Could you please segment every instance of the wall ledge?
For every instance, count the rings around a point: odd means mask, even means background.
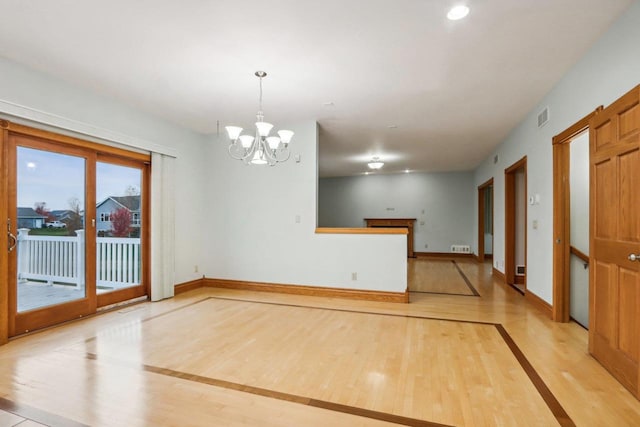
[[[316,228],[315,231],[316,234],[388,234],[407,235],[409,231],[405,228],[381,228],[377,227],[365,228],[366,227],[358,228]]]

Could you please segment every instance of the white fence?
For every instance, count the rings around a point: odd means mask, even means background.
[[[97,260],[97,286],[117,287],[130,286],[140,283],[140,238],[97,238],[96,250]]]
[[[57,236],[34,236],[28,235],[29,229],[20,229],[17,240],[18,262],[18,280],[23,282],[30,280],[44,281],[50,284],[57,283],[72,284],[80,288],[84,288],[85,264],[85,247],[84,230],[76,230],[77,237]],[[96,255],[97,287],[120,288],[132,286],[140,283],[140,267],[141,263],[140,238],[98,238],[96,240]]]

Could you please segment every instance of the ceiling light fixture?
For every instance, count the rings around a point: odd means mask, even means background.
[[[458,20],[462,19],[467,16],[470,10],[468,6],[462,5],[458,5],[453,7],[452,7],[447,14],[447,18],[450,20]]]
[[[262,79],[268,75],[263,71],[256,71],[255,74],[260,80],[259,110],[256,115],[257,119],[255,133],[255,137],[250,135],[241,135],[243,128],[235,126],[226,126],[227,133],[231,141],[228,150],[231,157],[237,160],[242,160],[245,164],[263,165],[268,164],[272,166],[279,162],[283,162],[289,159],[290,153],[288,146],[295,132],[288,130],[281,130],[277,132],[279,136],[268,136],[273,126],[273,125],[264,121],[264,114],[262,110]]]
[[[376,170],[381,169],[384,164],[384,162],[380,161],[379,157],[373,157],[371,161],[368,163],[368,167],[371,169]]]

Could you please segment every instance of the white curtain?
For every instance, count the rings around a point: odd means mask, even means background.
[[[151,173],[151,300],[156,301],[172,297],[174,293],[175,277],[175,172],[175,158],[153,152],[152,156]]]

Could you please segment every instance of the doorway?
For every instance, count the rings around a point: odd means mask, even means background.
[[[493,178],[492,178],[478,187],[478,238],[477,259],[480,263],[493,258]]]
[[[583,169],[589,162],[589,121],[603,107],[600,107],[553,138],[554,233],[553,256],[553,321],[568,322],[572,316],[580,324],[588,328],[589,309],[584,314],[584,304],[588,299],[589,291],[585,287],[584,279],[589,273],[589,197],[588,193],[589,171]],[[583,188],[586,183],[587,189]]]
[[[524,295],[526,291],[526,274],[527,210],[527,160],[526,156],[505,170],[505,278],[508,284]]]
[[[570,318],[588,330],[589,318],[589,134],[588,130],[570,140],[569,149],[569,197],[570,201],[569,218],[569,243],[570,247],[569,262],[570,266],[569,275],[569,310]]]
[[[6,122],[1,141],[5,154],[3,169],[7,175],[3,215],[7,218],[7,239],[6,270],[1,271],[5,287],[0,286],[2,297],[8,300],[6,312],[7,336],[13,336],[95,313],[99,307],[147,295],[149,261],[148,238],[148,197],[149,161],[148,156]]]

